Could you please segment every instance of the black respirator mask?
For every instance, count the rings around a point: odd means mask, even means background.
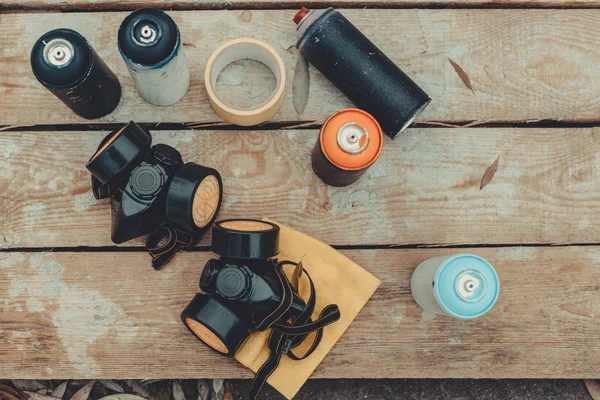
[[[322,339],[324,327],[340,319],[339,307],[333,304],[325,307],[317,319],[312,319],[316,301],[316,296],[313,283],[301,264],[290,261],[279,261],[273,258],[279,253],[279,226],[264,220],[219,220],[213,227],[212,250],[222,257],[207,262],[200,279],[200,289],[205,293],[198,293],[181,314],[182,322],[199,340],[221,355],[233,357],[252,331],[262,331],[273,328],[267,344],[272,354],[259,371],[251,388],[250,397],[254,400],[268,378],[277,367],[283,354],[294,360],[301,360],[312,354]],[[316,332],[313,344],[305,354],[299,356],[293,352],[311,332]],[[305,301],[299,296],[298,285],[303,273],[307,276],[310,287],[310,297]],[[289,280],[283,270],[286,265],[294,268],[293,279]]]
[[[101,143],[97,151],[85,166],[92,174],[92,190],[97,200],[110,197],[112,214],[112,241],[117,244],[148,234],[146,246],[153,258],[152,264],[155,269],[159,269],[170,260],[179,248],[192,246],[210,226],[218,214],[222,197],[222,181],[220,175],[216,170],[193,163],[183,163],[181,154],[173,147],[163,144],[151,145],[151,134],[133,122],[129,122],[126,126],[108,135]]]

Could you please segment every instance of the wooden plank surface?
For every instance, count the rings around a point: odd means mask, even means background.
[[[600,102],[595,83],[600,81],[600,52],[598,46],[600,10],[344,10],[344,14],[427,91],[434,100],[419,121],[517,121],[547,119],[574,121],[596,121]],[[56,14],[50,13],[0,14],[0,97],[1,123],[7,125],[83,123],[87,121],[77,117],[36,81],[29,67],[29,50],[40,35],[53,28],[70,27],[81,32],[116,73],[124,87],[123,99],[117,110],[100,121],[107,122],[125,122],[133,117],[139,122],[212,122],[221,120],[210,108],[202,81],[204,67],[209,56],[223,41],[244,36],[255,37],[269,42],[284,58],[290,83],[296,61],[295,30],[291,20],[295,10],[238,10],[234,11],[184,11],[171,13],[181,29],[185,42],[192,44],[185,47],[193,77],[192,86],[186,97],[176,105],[165,108],[148,105],[137,94],[116,46],[116,31],[126,12]],[[292,104],[292,86],[288,83],[284,103],[274,121],[322,121],[332,113],[351,104],[324,77],[312,69],[310,96],[307,107],[301,116],[297,114]],[[474,92],[467,89],[449,62],[449,58],[459,64],[470,77]],[[226,90],[232,90],[243,81],[238,77]],[[250,80],[254,79],[251,68],[236,73],[248,73]]]
[[[312,174],[309,155],[318,133],[317,129],[234,131],[217,130],[153,131],[154,143],[167,143],[181,150],[185,159],[219,168],[225,181],[225,201],[220,217],[271,217],[331,244],[363,248],[342,251],[382,280],[382,286],[313,376],[319,378],[595,378],[600,374],[600,296],[600,248],[594,222],[600,217],[599,129],[472,128],[468,129],[410,129],[395,141],[386,140],[381,158],[358,183],[346,188],[327,187]],[[149,256],[142,251],[109,251],[96,247],[111,246],[109,203],[92,199],[85,163],[107,131],[34,131],[0,133],[0,249],[0,290],[0,375],[4,378],[251,378],[248,370],[207,350],[184,329],[178,315],[196,291],[199,274],[212,252],[183,252],[161,272],[151,270]],[[222,122],[208,104],[202,80],[205,64],[212,51],[227,39],[248,36],[267,41],[283,56],[288,76],[285,102],[273,122],[319,124],[349,102],[319,73],[312,68],[308,108],[299,116],[293,107],[291,82],[297,57],[293,16],[299,3],[270,0],[234,0],[224,3],[213,0],[107,0],[3,0],[0,8],[18,11],[0,15],[0,127],[84,123],[41,86],[31,74],[28,57],[35,39],[52,28],[70,27],[85,35],[108,65],[116,72],[125,90],[118,110],[97,122],[194,123],[198,125]],[[595,83],[600,81],[599,10],[457,9],[463,7],[597,8],[599,0],[336,0],[330,5],[354,8],[341,11],[435,99],[418,121],[451,124],[559,120],[563,123],[597,123],[600,101]],[[193,79],[189,94],[175,106],[164,108],[147,105],[136,92],[116,46],[116,30],[127,12],[141,6],[202,10],[230,7],[232,11],[171,11],[182,32]],[[490,260],[498,270],[502,287],[498,305],[485,317],[467,323],[425,313],[411,300],[410,275],[418,263],[431,256],[471,251]],[[219,92],[229,99],[263,98],[271,82],[263,66],[239,63],[221,75]],[[478,189],[485,170],[500,155],[499,168],[488,187]],[[467,89],[448,59],[462,66],[473,85],[473,92]],[[487,245],[476,249],[423,249],[418,246]],[[93,11],[84,13],[22,13],[18,10]],[[408,249],[363,249],[389,246],[412,247]],[[124,245],[141,247],[144,240],[138,239]],[[306,0],[305,5],[324,6],[319,0]],[[64,251],[86,245],[89,252]],[[210,232],[199,244],[209,245]],[[538,246],[575,243],[567,247]],[[455,9],[415,9],[441,6]],[[58,247],[58,253],[39,251]]]
[[[538,243],[543,244],[598,243],[596,222],[600,217],[600,164],[598,153],[599,129],[450,129],[431,129],[410,129],[395,141],[386,140],[380,160],[357,183],[345,188],[328,187],[318,180],[310,167],[310,153],[318,134],[317,130],[245,131],[153,131],[154,143],[167,143],[181,150],[184,160],[198,162],[219,169],[224,179],[225,200],[219,217],[272,217],[330,244],[343,245],[400,245],[505,244]],[[0,170],[5,178],[0,181],[0,227],[2,247],[61,247],[110,245],[110,206],[108,200],[96,201],[91,194],[89,176],[85,164],[106,132],[4,132],[0,137]],[[499,168],[490,184],[480,191],[480,183],[485,170],[500,155]],[[210,235],[205,235],[202,244],[209,244]],[[125,243],[140,246],[143,240]]]
[[[599,251],[598,247],[462,249],[483,256],[495,265],[501,281],[501,293],[497,304],[486,317],[466,322],[423,312],[412,299],[409,288],[410,275],[417,264],[428,257],[458,252],[450,249],[386,250],[354,250],[343,252],[380,278],[384,283],[315,373],[314,378],[396,378],[401,377],[472,378],[596,378],[600,373],[600,295]],[[158,273],[153,271],[144,253],[0,253],[0,309],[3,313],[0,328],[0,375],[4,378],[149,378],[250,377],[250,373],[234,361],[213,354],[186,331],[178,315],[196,292],[198,276],[211,252],[187,252],[177,256],[177,260]]]
[[[326,2],[319,0],[305,0],[301,2],[290,0],[229,0],[225,2],[214,0],[67,0],[4,0],[0,8],[15,10],[61,10],[65,11],[76,10],[80,11],[121,10],[132,10],[143,7],[154,7],[166,9],[203,9],[272,8],[284,8],[299,9],[300,5],[317,8],[328,6],[339,7],[368,8],[430,7],[434,6],[457,7],[475,7],[479,6],[510,7],[598,7],[598,0],[453,0],[449,1],[439,0],[337,0]]]

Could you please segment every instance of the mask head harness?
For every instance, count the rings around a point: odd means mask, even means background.
[[[235,219],[217,221],[213,227],[212,250],[220,255],[220,259],[212,259],[207,262],[200,279],[200,289],[205,293],[198,293],[181,314],[182,322],[200,341],[221,355],[233,357],[252,331],[272,330],[268,340],[269,358],[257,373],[250,392],[251,399],[255,399],[269,377],[277,367],[281,358],[284,354],[293,360],[302,360],[311,355],[319,344],[323,336],[323,329],[340,318],[339,308],[334,303],[325,307],[317,318],[312,320],[316,302],[316,294],[312,280],[300,263],[272,258],[279,254],[279,228],[276,224],[259,220]],[[312,345],[303,355],[296,355],[293,350],[299,346],[311,332],[316,332]],[[310,297],[305,301],[299,294],[299,280],[304,273],[310,286]],[[289,280],[284,271],[285,266],[294,266],[293,278]]]
[[[153,259],[152,264],[155,269],[159,269],[167,263],[180,248],[192,246],[210,226],[216,218],[221,204],[222,194],[222,181],[220,175],[216,170],[193,163],[184,163],[181,154],[173,147],[163,144],[151,145],[152,139],[150,133],[135,123],[131,122],[122,128],[106,136],[85,167],[92,173],[92,189],[96,199],[110,198],[112,211],[112,241],[117,244],[148,234],[146,247]]]

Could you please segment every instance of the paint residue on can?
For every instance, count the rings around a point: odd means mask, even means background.
[[[306,60],[314,66],[359,108],[368,112],[378,121],[384,133],[393,138],[410,126],[431,101],[428,95],[406,74],[356,27],[340,13],[332,8],[311,11],[303,7],[294,17],[294,21],[297,25],[297,41],[296,45]]]
[[[71,29],[55,29],[41,36],[33,47],[30,58],[32,70],[38,81],[57,97],[75,113],[83,118],[90,119],[100,118],[112,112],[118,105],[121,94],[121,87],[116,76],[102,60],[83,36]]]
[[[179,29],[171,17],[159,9],[141,9],[135,11],[125,18],[119,29],[118,36],[118,47],[139,93],[146,101],[154,105],[165,106],[173,104],[182,99],[188,91],[190,84],[190,74],[182,45],[182,40]]]

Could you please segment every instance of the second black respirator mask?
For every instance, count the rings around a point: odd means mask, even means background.
[[[92,174],[92,189],[97,200],[110,197],[112,213],[112,241],[117,244],[148,234],[146,246],[153,258],[152,264],[155,269],[159,269],[170,260],[179,248],[193,245],[214,221],[220,208],[223,190],[221,177],[217,170],[192,163],[184,163],[181,154],[173,147],[163,144],[151,145],[152,139],[150,133],[135,123],[131,122],[124,127],[108,135],[101,143],[98,149],[85,166]]]

